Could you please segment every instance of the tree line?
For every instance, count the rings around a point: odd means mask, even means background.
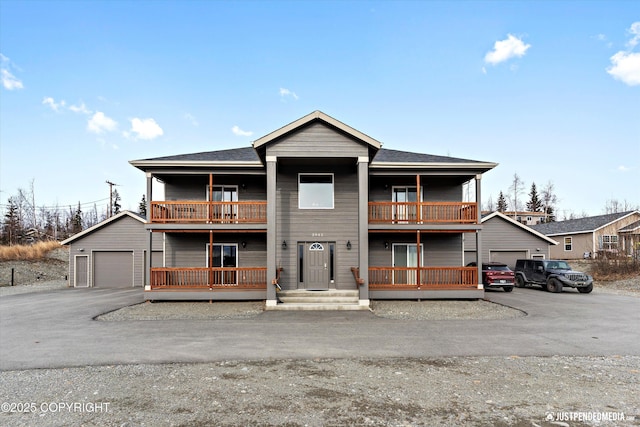
[[[38,206],[35,199],[33,182],[28,190],[18,189],[17,194],[10,196],[5,205],[0,205],[2,209],[2,221],[0,225],[0,245],[29,244],[39,241],[54,240],[60,241],[97,224],[109,217],[109,212],[116,216],[121,210],[121,197],[115,189],[108,198],[86,203],[79,202],[73,206]],[[143,196],[139,209],[139,214],[146,215],[146,202]]]

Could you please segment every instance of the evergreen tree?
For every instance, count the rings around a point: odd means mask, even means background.
[[[76,211],[74,215],[73,216],[71,223],[71,233],[74,234],[78,233],[78,232],[82,231],[83,227],[82,213],[81,209],[80,202],[78,202],[78,206]]]
[[[531,184],[531,189],[529,195],[530,198],[526,205],[528,212],[542,212],[543,208],[543,204],[539,197],[536,186],[535,182]]]
[[[139,214],[146,218],[147,214],[147,205],[145,196],[143,193],[139,206]]]
[[[2,240],[3,244],[14,245],[18,240],[18,236],[22,233],[18,210],[18,206],[14,198],[10,197],[8,200],[8,206],[4,221],[3,227]]]
[[[500,191],[498,198],[497,206],[497,210],[500,212],[504,213],[508,209],[508,205],[505,197],[502,191]]]
[[[120,211],[121,206],[120,201],[121,199],[117,189],[113,191],[113,215],[118,214]]]

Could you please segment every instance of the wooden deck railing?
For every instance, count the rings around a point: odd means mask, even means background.
[[[222,268],[203,268],[151,268],[151,289],[214,289],[243,290],[266,289],[266,267]]]
[[[266,201],[238,201],[234,202],[206,201],[156,201],[151,203],[151,222],[160,223],[251,223],[266,224]]]
[[[361,286],[365,283],[364,279],[360,277],[360,271],[359,267],[351,267],[351,270],[355,281],[357,286]]]
[[[473,202],[369,202],[368,206],[369,216],[369,223],[396,224],[446,223],[453,224],[467,224],[478,223],[478,214],[477,203]]]
[[[369,289],[376,290],[407,290],[454,289],[473,289],[477,288],[478,282],[477,267],[421,267],[418,272],[418,267],[369,267]]]

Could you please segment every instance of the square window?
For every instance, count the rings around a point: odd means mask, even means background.
[[[333,174],[299,174],[299,209],[334,209],[334,180]]]
[[[565,251],[572,251],[572,237],[568,237],[564,238],[564,245]]]

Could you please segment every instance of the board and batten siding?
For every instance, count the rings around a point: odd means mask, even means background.
[[[358,178],[355,168],[331,166],[329,159],[318,159],[318,166],[292,167],[281,168],[277,176],[277,244],[276,265],[283,268],[280,282],[283,289],[298,289],[298,271],[297,244],[304,242],[336,242],[335,265],[335,283],[329,286],[338,289],[356,289],[356,284],[350,268],[358,265]],[[334,173],[334,209],[298,209],[298,173]],[[287,249],[282,248],[282,241],[287,241]],[[350,240],[351,250],[346,247]]]
[[[548,259],[550,254],[549,248],[550,243],[530,232],[497,216],[487,220],[482,223],[483,228],[481,236],[482,240],[482,262],[491,262],[490,253],[501,251],[508,252],[525,251],[529,257],[535,254],[543,255]],[[470,253],[467,257],[467,262],[475,261],[475,256],[476,246],[475,235],[472,233],[466,233],[464,244],[465,252]]]
[[[70,263],[69,270],[69,282],[71,287],[75,282],[74,259],[75,255],[89,255],[89,268],[88,277],[93,278],[93,252],[100,251],[134,251],[134,286],[144,286],[144,273],[145,253],[147,246],[149,232],[143,228],[145,224],[125,214],[120,218],[105,225],[69,244]],[[153,233],[152,247],[154,251],[162,251],[163,247],[161,233]]]
[[[368,147],[364,142],[359,142],[324,124],[315,122],[285,136],[283,139],[270,143],[266,150],[266,156],[273,156],[295,158],[313,158],[324,157],[337,158],[367,156],[369,155]]]

